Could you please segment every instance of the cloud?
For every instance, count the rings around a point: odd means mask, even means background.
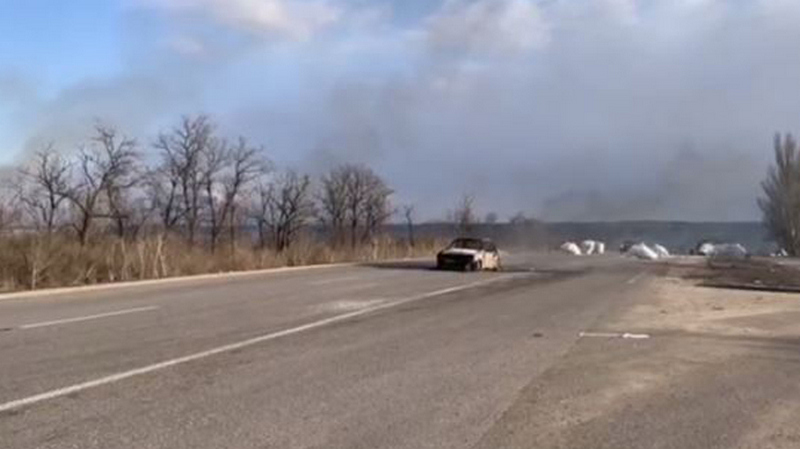
[[[183,42],[185,52],[176,53],[174,47],[160,36],[150,36],[146,39],[137,38],[138,49],[142,56],[126,55],[129,59],[117,75],[104,77],[89,76],[78,82],[72,83],[55,90],[32,74],[21,71],[0,71],[0,106],[0,113],[6,112],[7,116],[0,131],[3,143],[14,149],[6,153],[6,163],[23,160],[42,147],[51,143],[64,152],[73,151],[86,142],[95,124],[99,122],[119,127],[122,132],[138,138],[145,146],[158,129],[181,115],[201,111],[204,86],[217,70],[217,61],[198,60],[197,48],[192,49],[189,42]]]
[[[475,1],[455,0],[446,0],[441,10],[427,19],[425,26],[428,42],[438,51],[452,51],[468,53],[512,53],[521,52],[542,47],[549,41],[549,28],[534,0],[479,0]]]
[[[421,22],[407,45],[415,49],[412,68],[398,75],[376,80],[354,74],[322,94],[329,101],[323,121],[334,129],[318,128],[319,142],[331,142],[344,131],[353,137],[337,147],[339,159],[357,158],[378,165],[400,192],[422,203],[418,208],[425,216],[437,216],[462,192],[477,192],[479,206],[508,214],[520,208],[548,219],[668,218],[698,220],[757,219],[756,197],[771,154],[772,133],[799,127],[800,101],[794,85],[800,74],[800,56],[788,49],[800,38],[800,28],[785,26],[786,17],[797,17],[800,4],[767,0],[751,3],[714,0],[636,0],[475,1],[451,0]],[[499,26],[508,23],[526,23],[522,26]]]
[[[341,10],[326,0],[132,0],[140,6],[162,10],[175,14],[198,14],[223,24],[258,35],[272,37],[276,36],[300,41],[310,39],[319,31],[336,22],[341,16]]]
[[[169,49],[182,56],[193,58],[200,58],[207,55],[207,49],[205,45],[197,39],[187,36],[178,36],[166,41],[166,45]]]
[[[415,203],[423,219],[440,217],[463,192],[475,192],[481,212],[493,210],[505,217],[519,210],[548,219],[665,218],[699,220],[759,218],[755,199],[770,159],[773,132],[800,130],[800,54],[795,50],[800,37],[800,2],[786,0],[449,0],[421,3],[360,0],[246,0],[134,0],[146,17],[171,17],[166,28],[125,29],[142,56],[112,79],[90,79],[49,96],[30,94],[25,81],[0,82],[0,96],[19,98],[14,103],[28,140],[82,137],[95,118],[106,118],[146,141],[158,127],[168,125],[180,114],[204,111],[215,115],[222,129],[267,145],[274,160],[317,172],[346,161],[369,163],[384,175],[403,201]],[[149,35],[156,45],[138,45]]]

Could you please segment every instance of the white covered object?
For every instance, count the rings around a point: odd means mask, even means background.
[[[566,242],[560,247],[562,251],[566,252],[566,253],[578,256],[582,255],[582,252],[580,248],[576,243],[572,242]]]
[[[669,252],[664,246],[657,244],[656,243],[653,247],[654,252],[655,251],[659,258],[667,258],[671,256]]]
[[[714,245],[714,249],[710,257],[736,258],[745,258],[748,254],[747,249],[742,245],[737,243],[735,244],[724,244]]]
[[[655,251],[643,243],[638,243],[640,244],[633,245],[629,250],[627,254],[631,256],[636,257],[643,260],[658,260],[659,256]]]
[[[710,257],[733,258],[743,258],[747,257],[748,253],[745,247],[738,243],[727,243],[721,244],[703,243],[698,249],[697,253],[704,256]]]
[[[781,249],[776,252],[772,254],[771,253],[771,257],[776,257],[783,258],[788,257],[788,253],[785,249]]]
[[[586,240],[581,243],[581,249],[584,255],[590,255],[595,254],[596,248],[596,242],[592,240]]]
[[[596,242],[595,253],[596,254],[601,255],[605,254],[606,246],[604,242]]]
[[[711,243],[703,243],[698,249],[697,253],[700,255],[709,256],[713,255],[715,251],[715,245]]]

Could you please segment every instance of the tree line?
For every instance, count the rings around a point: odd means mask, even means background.
[[[264,147],[251,144],[244,136],[232,140],[221,136],[212,120],[206,115],[183,117],[177,125],[161,133],[147,146],[109,126],[97,125],[87,143],[75,151],[65,152],[51,145],[42,148],[9,179],[9,192],[0,211],[0,226],[36,232],[45,236],[70,235],[83,247],[102,237],[110,236],[134,241],[144,234],[160,234],[173,239],[180,238],[191,247],[202,246],[215,253],[225,241],[235,246],[242,229],[255,229],[255,246],[282,252],[291,247],[306,228],[315,223],[323,226],[332,246],[353,248],[371,241],[393,213],[391,202],[392,190],[380,176],[367,166],[348,164],[335,167],[315,181],[308,175],[289,169],[279,170],[272,163]]]

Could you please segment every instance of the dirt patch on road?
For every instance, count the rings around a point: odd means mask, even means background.
[[[665,277],[651,279],[650,290],[651,300],[637,304],[621,317],[619,325],[626,329],[645,330],[677,331],[725,336],[755,336],[795,338],[800,336],[800,294],[742,289],[708,288],[709,283],[716,283],[714,287],[721,287],[722,283],[761,280],[765,284],[782,283],[788,279],[788,272],[762,265],[738,265],[728,271],[718,265],[700,265],[669,266]],[[796,278],[800,273],[791,269]]]

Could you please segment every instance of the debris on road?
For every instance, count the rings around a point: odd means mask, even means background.
[[[659,256],[657,252],[652,249],[644,243],[639,243],[634,245],[627,251],[627,255],[640,259],[645,260],[658,260]]]
[[[789,256],[788,252],[784,249],[781,249],[771,254],[771,257],[780,258],[784,258],[789,257]]]
[[[606,246],[604,242],[587,239],[578,244],[574,242],[568,241],[563,243],[560,248],[562,251],[575,256],[586,255],[601,255],[605,254]]]
[[[710,256],[714,253],[715,249],[715,245],[709,242],[704,242],[700,244],[699,244],[695,252],[699,255],[706,256]]]
[[[736,243],[725,243],[717,244],[709,242],[703,242],[697,246],[695,253],[703,256],[715,258],[729,258],[742,259],[747,258],[749,254],[746,248],[742,244]]]
[[[581,249],[576,243],[572,242],[566,242],[561,245],[560,249],[565,252],[572,255],[579,256],[584,255]]]
[[[671,257],[671,255],[669,251],[663,246],[659,244],[654,244],[653,249],[657,254],[659,258],[666,258]]]
[[[723,258],[728,258],[743,259],[748,256],[748,252],[744,246],[740,244],[736,243],[737,244],[726,244],[714,245],[714,250],[710,257]]]
[[[601,255],[605,254],[606,248],[606,246],[604,242],[599,242],[599,240],[596,244],[595,253],[599,255]]]

